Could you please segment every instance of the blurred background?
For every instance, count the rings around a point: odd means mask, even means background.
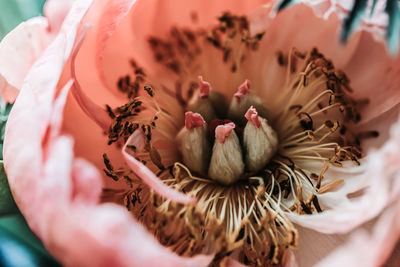
[[[40,241],[30,230],[14,202],[11,194],[3,167],[2,158],[2,146],[3,142],[5,125],[12,105],[6,105],[0,100],[0,182],[0,267],[24,267],[61,266],[46,250]],[[0,0],[0,39],[3,39],[3,37],[20,23],[32,17],[39,16],[42,14],[43,6],[46,0]]]

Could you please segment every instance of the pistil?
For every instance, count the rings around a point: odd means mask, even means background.
[[[234,183],[240,179],[244,172],[244,166],[241,149],[238,137],[233,129],[235,128],[235,123],[229,123],[224,125],[219,125],[215,130],[215,142],[213,148],[211,160],[209,169],[208,173],[210,178],[222,184],[226,185],[230,185]]]
[[[202,77],[203,76],[199,76],[199,88],[198,92],[194,94],[194,95],[191,99],[188,104],[188,110],[201,114],[201,115],[207,123],[209,123],[214,119],[216,118],[216,114],[213,106],[212,103],[210,95],[212,95],[211,92],[212,92],[210,83],[204,81]]]
[[[277,151],[278,145],[278,140],[276,132],[272,128],[268,123],[267,120],[259,116],[256,110],[252,105],[246,113],[245,117],[248,121],[244,129],[243,140],[244,144],[245,154],[246,167],[248,171],[253,172],[258,171],[265,167]]]
[[[230,104],[228,112],[228,117],[235,121],[239,122],[243,126],[246,122],[245,118],[244,116],[247,110],[252,106],[256,107],[265,117],[266,113],[261,100],[259,97],[251,93],[250,89],[251,87],[251,82],[246,79],[238,88]]]
[[[185,165],[193,171],[199,173],[206,173],[208,165],[209,157],[209,145],[206,137],[207,131],[207,126],[205,121],[199,113],[187,112],[185,114],[185,127],[178,133],[177,139],[180,149],[182,155],[182,159]]]

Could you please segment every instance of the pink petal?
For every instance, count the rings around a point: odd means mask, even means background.
[[[133,58],[139,62],[142,66],[153,74],[157,73],[158,81],[168,81],[168,77],[164,75],[160,76],[158,72],[157,65],[153,64],[153,56],[148,45],[148,36],[163,36],[169,31],[172,26],[204,26],[215,22],[215,18],[228,8],[234,13],[241,14],[247,14],[259,6],[270,1],[266,0],[256,0],[242,1],[238,0],[205,2],[201,0],[190,1],[180,0],[177,1],[153,0],[148,1],[136,1],[128,15],[120,24],[113,35],[109,40],[103,54],[103,62],[102,66],[108,87],[112,89],[115,88],[115,83],[122,74],[130,72],[129,59]],[[198,23],[193,23],[191,19],[191,15],[194,11],[198,13]],[[112,62],[121,62],[116,66],[110,67]],[[212,83],[213,88],[217,89],[220,85]],[[210,79],[206,75],[204,78]]]
[[[32,65],[39,57],[47,46],[53,41],[66,15],[70,9],[72,1],[68,0],[51,0],[46,2],[44,9],[46,18],[40,17],[36,17],[20,24],[8,34],[3,39],[0,44],[0,56],[1,62],[8,62],[0,66],[0,88],[3,99],[7,102],[14,102],[17,95],[22,86],[23,81]]]
[[[84,112],[92,119],[105,131],[107,131],[112,121],[111,120],[107,113],[104,109],[100,107],[89,98],[84,93],[78,80],[77,81],[75,66],[76,57],[79,51],[85,36],[88,28],[86,26],[81,34],[81,35],[77,41],[76,46],[72,54],[71,61],[71,75],[74,80],[74,83],[72,92],[76,100]]]
[[[364,229],[357,230],[344,245],[335,250],[327,257],[317,264],[318,267],[329,266],[382,266],[389,257],[399,238],[400,234],[400,201],[397,201],[393,206],[383,213],[374,226],[372,232],[370,233]]]
[[[297,251],[293,251],[293,255],[299,266],[313,266],[320,261],[329,256],[332,251],[345,244],[347,235],[331,234],[329,235],[315,231],[311,229],[304,228],[300,226],[297,226],[299,237],[299,247]]]
[[[4,37],[0,44],[0,58],[1,62],[7,62],[7,64],[0,64],[0,72],[1,82],[0,87],[3,99],[8,102],[14,102],[19,90],[21,89],[23,81],[31,66],[40,55],[50,42],[53,39],[47,31],[48,22],[45,18],[36,17],[22,23]]]
[[[0,73],[0,93],[2,98],[5,103],[13,103],[18,95],[19,91],[20,90],[16,88],[7,82],[7,81]]]
[[[86,161],[74,158],[73,139],[58,134],[67,92],[71,83],[67,83],[63,90],[56,94],[57,82],[60,76],[65,57],[71,51],[76,29],[91,2],[76,1],[67,19],[71,24],[60,30],[67,34],[60,34],[52,45],[48,47],[39,61],[35,63],[26,79],[19,96],[10,115],[6,133],[6,139],[4,152],[6,169],[15,198],[29,224],[42,240],[47,248],[65,265],[74,266],[139,266],[143,264],[150,266],[206,266],[213,256],[198,256],[190,259],[179,257],[162,246],[136,222],[124,208],[113,204],[97,205],[102,189],[101,177],[98,171]]]
[[[144,135],[141,130],[136,130],[129,138],[124,147],[122,151],[123,156],[127,164],[135,174],[141,178],[149,187],[159,194],[173,201],[181,203],[195,203],[195,199],[173,189],[164,184],[154,173],[140,162],[141,161],[136,160],[134,156],[130,155],[127,151],[127,145],[133,145],[139,150],[143,150],[145,144]]]
[[[51,32],[56,33],[58,32],[73,3],[73,0],[47,0],[43,8],[43,12],[45,16],[49,20],[49,24],[48,28]]]
[[[129,11],[131,7],[135,1],[129,0],[119,0],[117,1],[107,1],[102,8],[102,13],[99,20],[97,24],[96,65],[97,69],[102,80],[105,84],[105,80],[104,73],[102,68],[103,60],[103,53],[108,41],[113,34],[120,21],[124,18]]]

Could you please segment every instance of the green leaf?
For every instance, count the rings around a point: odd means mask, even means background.
[[[7,33],[18,25],[22,21],[24,21],[32,17],[42,14],[42,8],[46,0],[0,0],[0,39],[2,39]]]
[[[3,158],[3,146],[5,130],[7,120],[12,107],[12,104],[4,104],[0,98],[0,160],[4,159]]]
[[[51,266],[61,266],[45,249],[38,238],[32,233],[21,215],[12,215],[14,216],[4,217],[0,219],[0,266],[11,267],[24,266],[28,267]]]
[[[373,0],[371,7],[370,14],[370,16],[372,16],[374,11],[376,7],[376,5],[378,1],[379,0]]]
[[[295,2],[295,0],[283,0],[281,1],[280,2],[280,3],[277,8],[278,11],[280,11],[289,6]]]
[[[18,213],[18,209],[14,201],[11,193],[6,175],[3,166],[3,162],[0,162],[0,218],[3,216]]]
[[[366,10],[368,2],[368,0],[356,0],[349,15],[344,21],[342,29],[341,38],[341,40],[344,44],[348,39],[350,35],[351,35],[358,25]]]
[[[3,162],[0,162],[0,266],[10,267],[27,266],[25,267],[54,266],[61,266],[45,249],[39,239],[32,233],[18,209],[12,197],[3,166]]]
[[[386,5],[385,11],[388,15],[389,17],[389,22],[386,39],[387,37],[387,40],[389,49],[392,54],[396,55],[398,51],[400,40],[400,9],[399,5],[398,0],[387,0]]]

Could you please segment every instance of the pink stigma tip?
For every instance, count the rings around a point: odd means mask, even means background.
[[[245,118],[250,122],[252,122],[258,129],[261,125],[261,122],[258,116],[258,112],[256,110],[252,105],[248,110],[245,115]]]
[[[209,93],[210,93],[211,87],[210,83],[204,81],[202,76],[198,76],[199,81],[200,97],[200,98],[204,98],[208,97]]]
[[[199,127],[205,124],[205,122],[202,116],[198,113],[194,113],[190,111],[185,113],[185,128],[186,126],[187,130],[191,130],[195,128]]]
[[[215,130],[215,135],[216,141],[217,139],[219,143],[224,144],[226,139],[230,134],[233,129],[235,128],[235,124],[232,122],[226,124],[217,126]]]
[[[238,88],[235,94],[234,93],[234,97],[237,97],[239,99],[246,95],[249,92],[251,84],[249,80],[247,78]]]

